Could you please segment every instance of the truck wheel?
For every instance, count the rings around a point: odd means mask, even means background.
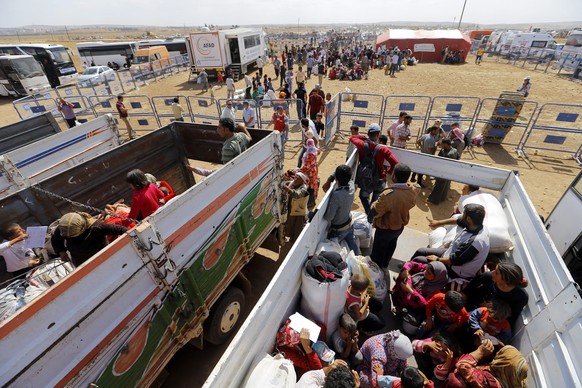
[[[212,309],[210,316],[205,322],[204,327],[204,337],[206,341],[214,345],[219,345],[225,343],[238,326],[240,322],[240,316],[244,308],[245,302],[245,297],[243,291],[236,287],[230,286],[225,291]]]

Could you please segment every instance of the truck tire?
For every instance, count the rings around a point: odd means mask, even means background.
[[[244,308],[245,302],[245,296],[242,290],[233,286],[229,286],[224,292],[212,309],[209,317],[204,324],[204,337],[206,341],[214,345],[220,345],[227,341],[229,337],[233,334],[240,324],[240,316]]]

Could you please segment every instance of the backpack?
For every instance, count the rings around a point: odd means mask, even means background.
[[[362,191],[369,192],[373,192],[379,180],[379,173],[376,164],[376,155],[380,145],[377,145],[371,153],[369,143],[365,141],[364,146],[364,157],[360,161],[357,169],[355,182]]]

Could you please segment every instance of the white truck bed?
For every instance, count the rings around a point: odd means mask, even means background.
[[[421,154],[399,149],[392,149],[398,160],[409,165],[414,171],[432,176],[446,178],[456,177],[456,181],[472,184],[499,191],[499,198],[509,221],[509,231],[516,247],[507,258],[521,266],[530,285],[526,289],[529,295],[529,303],[525,308],[512,344],[519,348],[527,359],[530,367],[529,387],[580,387],[582,371],[582,348],[577,344],[582,335],[582,302],[572,279],[518,177],[513,172],[460,161],[437,159],[431,155]],[[305,228],[255,307],[246,320],[203,387],[221,387],[242,386],[248,374],[264,354],[272,352],[277,330],[287,317],[297,309],[300,294],[301,270],[308,255],[313,255],[317,244],[326,237],[327,225],[323,218],[331,190],[323,198],[313,219]],[[405,237],[413,231],[406,231],[399,243],[396,257],[410,258],[413,248]],[[419,241],[417,247],[426,246],[427,240]]]

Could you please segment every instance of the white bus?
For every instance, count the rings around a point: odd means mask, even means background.
[[[110,62],[115,62],[121,67],[128,67],[133,59],[134,55],[138,48],[137,42],[111,42],[107,43],[100,41],[98,42],[86,42],[78,43],[76,47],[82,62],[88,66],[106,66]]]
[[[161,39],[143,40],[137,42],[139,48],[146,48],[154,46],[165,46],[169,53],[170,57],[186,55],[187,51],[186,38],[170,38],[168,39]]]
[[[576,78],[581,73],[582,69],[582,30],[572,30],[568,36],[565,44],[561,52],[559,65],[563,70],[574,73]]]
[[[55,44],[2,44],[0,47],[0,53],[12,55],[31,55],[38,61],[43,68],[46,75],[52,87],[76,81],[77,76],[77,72],[69,52],[64,46]]]
[[[30,55],[0,55],[0,95],[7,96],[21,97],[42,92],[51,88],[51,86],[40,64]]]

